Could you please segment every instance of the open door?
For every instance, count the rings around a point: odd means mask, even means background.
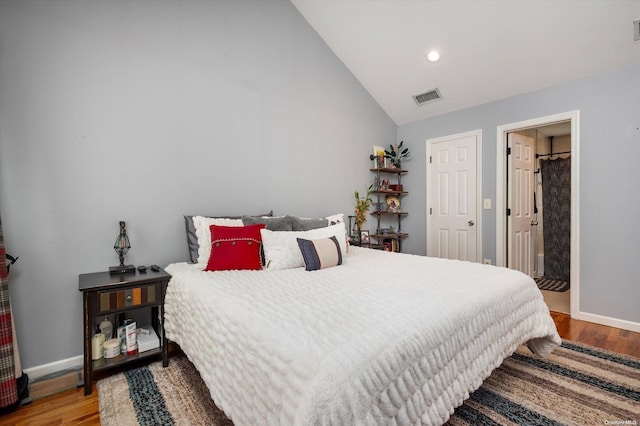
[[[505,214],[508,208],[516,209],[510,193],[514,184],[512,181],[514,155],[517,148],[512,146],[512,155],[506,155],[509,143],[509,138],[512,133],[524,133],[532,129],[549,128],[558,124],[564,126],[569,125],[571,159],[571,166],[570,251],[570,270],[571,282],[569,310],[572,318],[588,320],[597,323],[603,323],[602,317],[586,315],[580,311],[580,223],[579,181],[580,112],[577,110],[500,125],[497,128],[496,173],[496,265],[513,267],[512,242],[516,239],[514,225],[515,216],[510,217]],[[544,215],[544,193],[537,204]],[[526,220],[521,220],[522,229],[526,228]],[[536,152],[532,150],[531,155],[535,162],[535,156]],[[618,327],[623,324],[604,323]],[[567,134],[563,128],[561,133],[551,132],[558,134]],[[542,218],[544,228],[544,218],[539,215],[538,219]],[[533,205],[533,196],[529,204]],[[538,253],[532,250],[534,255]]]
[[[507,138],[508,184],[507,211],[508,246],[507,255],[507,267],[518,270],[528,275],[533,276],[534,255],[533,250],[532,227],[534,219],[534,177],[535,155],[535,142],[533,138],[514,133],[508,133]]]

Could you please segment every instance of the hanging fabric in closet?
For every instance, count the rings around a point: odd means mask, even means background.
[[[544,278],[570,282],[570,239],[571,217],[571,158],[565,159],[541,160],[543,211],[544,266]]]
[[[8,280],[7,278],[8,274],[1,219],[0,220],[0,408],[12,406],[18,402],[18,396],[15,371],[14,354],[13,337],[9,293]]]

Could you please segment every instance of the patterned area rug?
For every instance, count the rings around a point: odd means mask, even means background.
[[[569,282],[551,279],[546,278],[542,277],[543,278],[534,278],[535,282],[540,290],[544,290],[562,292],[569,290],[570,286]]]
[[[542,360],[533,357],[528,349],[522,346],[485,380],[481,388],[474,392],[464,404],[456,409],[447,425],[552,425],[569,424],[580,425],[637,424],[640,420],[640,360],[566,341],[547,358]],[[207,389],[196,370],[185,357],[173,357],[168,368],[163,369],[160,362],[103,379],[98,382],[101,425],[230,425],[234,424],[214,404]]]

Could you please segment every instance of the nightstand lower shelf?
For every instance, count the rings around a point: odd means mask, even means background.
[[[123,355],[121,354],[113,358],[105,359],[107,358],[102,358],[98,360],[92,361],[93,371],[95,373],[100,371],[122,366],[125,363],[133,362],[144,359],[152,357],[157,357],[158,355],[162,355],[162,347],[157,348],[153,349],[143,352],[130,355]]]

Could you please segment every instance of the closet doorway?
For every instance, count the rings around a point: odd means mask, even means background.
[[[576,112],[502,126],[498,128],[498,149],[502,148],[502,164],[498,161],[497,222],[497,264],[518,270],[534,278],[542,292],[550,310],[573,315],[578,312],[578,252],[577,199],[578,192],[577,160],[576,156],[578,143],[577,126],[578,114]]]

